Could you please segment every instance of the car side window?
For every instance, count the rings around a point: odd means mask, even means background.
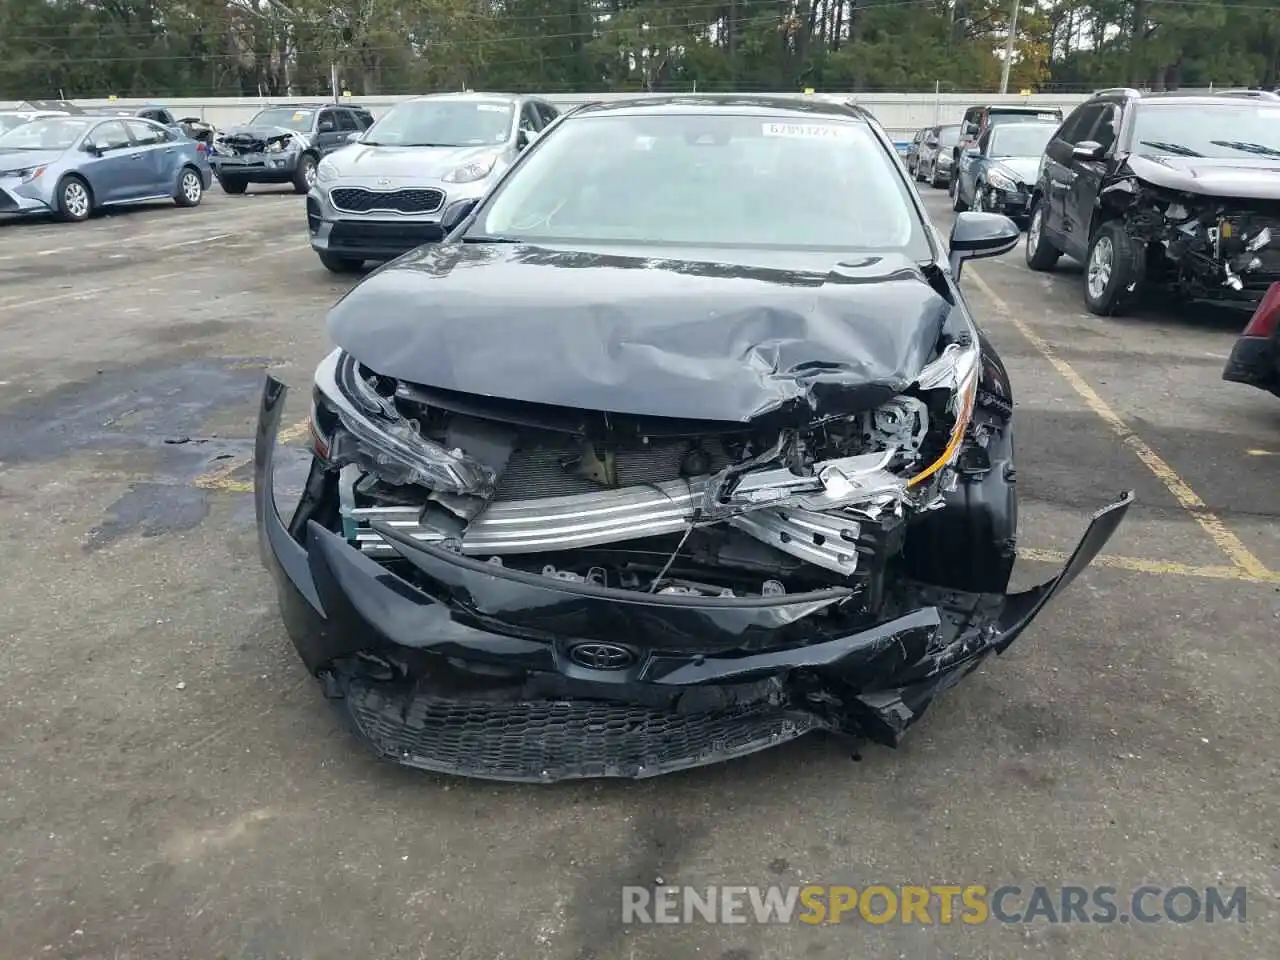
[[[937,128],[935,128],[928,131],[925,141],[925,145],[931,148],[937,146],[939,141],[939,132]]]
[[[337,119],[337,130],[344,132],[353,132],[359,130],[360,128],[351,112],[347,110],[339,110],[335,111]]]
[[[980,155],[985,156],[988,154],[990,145],[992,138],[992,132],[994,128],[989,127],[983,133],[979,139],[977,144],[977,148]]]
[[[101,150],[111,150],[131,146],[131,141],[123,121],[111,120],[100,124],[93,129],[86,141]]]
[[[163,125],[171,125],[175,123],[174,119],[168,110],[159,110],[155,118],[157,122]]]
[[[317,120],[317,132],[321,133],[334,132],[337,128],[337,123],[335,119],[335,111],[331,109],[320,110]]]
[[[1113,105],[1109,105],[1103,111],[1095,126],[1089,133],[1086,139],[1090,139],[1100,143],[1105,150],[1109,151],[1115,142],[1120,114],[1119,108]]]
[[[1105,108],[1103,104],[1084,104],[1072,113],[1065,122],[1054,139],[1060,140],[1072,146],[1084,139],[1083,134],[1089,132]]]
[[[558,117],[559,113],[556,109],[550,105],[545,103],[537,103],[535,106],[542,120],[543,127],[548,126]]]
[[[354,110],[353,113],[356,121],[360,129],[365,130],[372,126],[374,121],[371,114],[362,110]]]
[[[520,129],[532,132],[536,132],[541,129],[541,121],[531,103],[526,103],[521,111],[520,122]]]
[[[165,131],[142,120],[125,120],[125,124],[135,143],[139,145],[152,145],[164,142],[169,139]]]

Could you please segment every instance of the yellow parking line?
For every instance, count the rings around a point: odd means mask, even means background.
[[[225,461],[217,468],[201,475],[192,482],[194,486],[203,489],[235,493],[247,493],[253,491],[253,481],[237,480],[231,478],[234,473],[251,462],[253,457],[237,457]],[[310,426],[309,419],[282,429],[277,435],[277,442],[285,444],[293,442],[307,435]]]
[[[1255,583],[1280,583],[1280,574],[1269,572],[1263,577],[1254,576],[1238,566],[1196,566],[1167,561],[1122,556],[1100,555],[1092,561],[1091,566],[1109,568],[1162,576],[1180,576],[1206,579],[1233,580]],[[1068,561],[1069,555],[1059,551],[1018,548],[1018,558],[1062,566]]]
[[[1008,320],[1081,396],[1085,402],[1142,461],[1234,564],[1255,580],[1272,583],[1274,576],[1268,569],[1161,457],[1142,440],[1070,364],[1058,356],[1050,344],[1042,338],[1024,321],[1017,317],[1009,306],[971,266],[968,274],[995,306],[1004,319]]]

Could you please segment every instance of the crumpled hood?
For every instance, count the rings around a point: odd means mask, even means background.
[[[1038,173],[1040,156],[1033,157],[1005,157],[992,160],[994,168],[1012,175],[1018,182],[1026,184],[1034,183]]]
[[[341,177],[380,177],[405,178],[420,182],[424,180],[438,180],[444,175],[467,163],[486,160],[498,152],[493,145],[454,147],[396,147],[353,144],[331,155],[329,159]]]
[[[0,150],[0,173],[15,170],[47,165],[57,162],[66,151],[62,150],[20,150],[6,151]]]
[[[1238,158],[1202,158],[1167,156],[1146,156],[1131,154],[1127,160],[1128,166],[1139,179],[1163,188],[1211,196],[1280,200],[1280,160],[1243,154]]]
[[[685,259],[650,259],[651,251],[613,248],[608,252],[509,244],[450,244],[427,246],[370,274],[329,311],[328,329],[336,344],[378,373],[437,388],[506,399],[633,415],[743,422],[777,410],[834,412],[864,409],[907,387],[935,353],[938,336],[953,306],[929,285],[917,264],[900,255],[746,254],[742,251],[688,251]]]
[[[218,130],[218,137],[230,139],[241,137],[260,139],[267,139],[284,135],[296,135],[305,140],[308,139],[308,135],[288,128],[271,125],[237,125]]]

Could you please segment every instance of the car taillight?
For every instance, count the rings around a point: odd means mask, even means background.
[[[1256,309],[1252,317],[1241,334],[1246,337],[1267,339],[1275,335],[1277,328],[1280,324],[1280,281],[1271,285]]]

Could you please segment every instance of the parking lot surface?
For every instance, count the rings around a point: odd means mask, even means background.
[[[288,643],[258,557],[247,465],[264,369],[292,386],[289,441],[301,445],[311,369],[327,350],[324,312],[352,283],[328,275],[307,246],[302,198],[268,187],[230,198],[214,188],[198,210],[159,205],[77,224],[0,223],[0,535],[5,539],[0,674],[2,958],[440,958],[630,960],[898,957],[1251,958],[1276,954],[1280,854],[1277,811],[1280,602],[1280,400],[1219,379],[1241,317],[1200,309],[1105,320],[1083,311],[1079,267],[1065,259],[1054,275],[1030,273],[1020,252],[966,267],[965,292],[1014,377],[1022,502],[1020,583],[1052,577],[1094,509],[1132,488],[1138,501],[1106,552],[1012,648],[941,699],[897,751],[869,748],[856,759],[837,741],[812,738],[740,761],[644,782],[519,787],[447,779],[379,764],[342,730]],[[920,884],[1247,887],[1248,921],[1138,924],[933,924],[623,925],[622,886],[667,885]],[[922,189],[944,237],[952,220],[944,191]]]

